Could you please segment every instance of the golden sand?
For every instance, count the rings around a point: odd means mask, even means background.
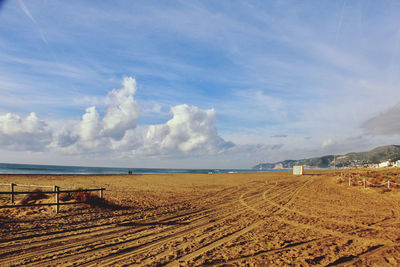
[[[277,266],[286,265],[325,265],[387,266],[400,264],[400,188],[383,194],[383,188],[366,188],[336,182],[342,171],[312,171],[303,176],[294,176],[290,173],[202,174],[134,175],[0,175],[0,183],[55,185],[66,188],[90,188],[105,187],[104,197],[119,205],[121,209],[94,208],[85,204],[62,206],[60,213],[56,214],[53,207],[28,207],[8,209],[0,209],[0,266],[30,264],[41,266],[54,265],[104,266],[137,264],[142,265],[154,265],[187,266],[211,264],[216,265],[244,265],[248,264]],[[2,195],[1,205],[8,204],[9,199]],[[9,189],[2,187],[2,192]]]

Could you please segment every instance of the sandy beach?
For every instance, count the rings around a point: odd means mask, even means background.
[[[305,176],[294,176],[288,172],[219,174],[117,175],[0,175],[0,183],[52,185],[68,188],[105,188],[104,197],[119,207],[114,209],[94,207],[84,204],[63,206],[57,215],[54,207],[28,207],[8,209],[0,209],[0,266],[29,264],[41,266],[72,265],[86,266],[159,265],[176,266],[221,265],[235,266],[248,264],[277,266],[288,265],[300,266],[319,265],[391,266],[400,264],[400,188],[387,192],[382,188],[366,188],[338,182],[338,177],[352,171],[309,171]],[[9,196],[1,196],[2,205],[8,204]],[[366,171],[357,171],[359,176],[367,175]]]

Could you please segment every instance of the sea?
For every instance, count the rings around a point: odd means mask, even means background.
[[[286,170],[265,170],[243,169],[178,169],[156,168],[125,168],[103,167],[95,167],[73,166],[51,165],[20,164],[8,163],[0,163],[0,174],[130,174],[169,174],[192,173],[236,173],[259,172],[288,171]]]

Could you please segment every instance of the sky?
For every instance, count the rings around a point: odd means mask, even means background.
[[[285,1],[88,1],[8,0],[0,2],[0,162],[67,165],[164,168],[250,168],[259,163],[363,151],[379,146],[400,143],[400,1]]]

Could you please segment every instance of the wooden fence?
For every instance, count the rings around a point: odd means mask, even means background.
[[[359,184],[360,184],[364,187],[362,188],[367,188],[367,186],[372,187],[387,187],[387,189],[391,189],[391,185],[395,185],[400,186],[400,184],[392,181],[388,180],[382,184],[382,183],[375,184],[370,182],[364,178],[363,180],[359,180],[355,179],[354,180],[349,177],[348,180],[348,185],[351,186],[353,185],[353,182]],[[340,180],[344,182],[345,180],[343,177],[339,177]]]
[[[10,201],[11,205],[4,205],[0,206],[0,208],[13,208],[17,207],[40,206],[56,206],[56,213],[60,212],[59,211],[60,205],[64,205],[79,204],[84,202],[70,202],[60,203],[60,198],[59,200],[60,193],[66,193],[89,192],[95,192],[95,191],[99,192],[99,197],[103,199],[103,191],[107,189],[103,188],[87,189],[78,189],[74,190],[70,189],[64,190],[60,190],[60,187],[56,186],[57,185],[52,186],[34,185],[16,184],[10,183],[12,184],[0,184],[0,186],[8,186],[10,189],[10,191],[0,191],[0,195],[10,195]],[[15,191],[15,187],[24,187],[47,188],[52,188],[54,191],[42,191],[43,194],[55,194],[55,203],[51,203],[29,204],[15,204],[15,195],[26,194],[32,194],[38,192],[28,191]]]

